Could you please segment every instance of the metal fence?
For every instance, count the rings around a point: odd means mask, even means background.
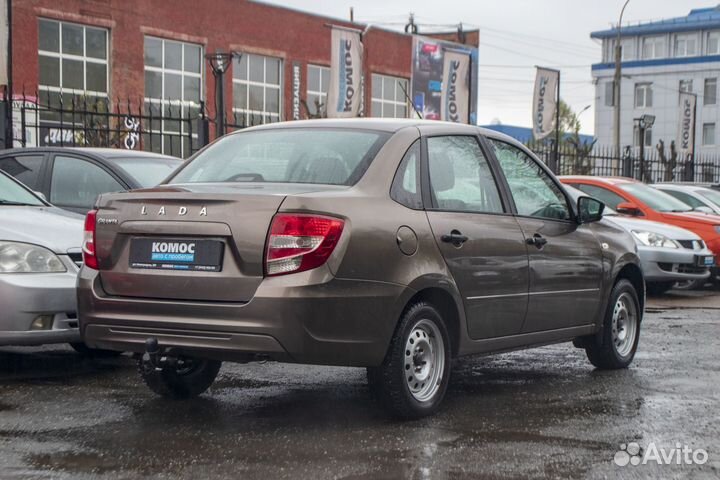
[[[207,117],[203,103],[193,108],[172,101],[116,100],[94,97],[81,97],[55,92],[40,91],[30,95],[23,94],[10,96],[4,91],[0,97],[0,133],[5,139],[0,145],[19,147],[55,146],[107,147],[150,151],[186,158],[210,142],[211,132],[210,125],[217,121]],[[526,145],[560,175],[617,175],[633,177],[648,183],[669,181],[720,182],[720,155],[712,154],[680,155],[673,144],[667,145],[661,141],[653,147],[626,147],[619,157],[612,148],[577,142],[565,141],[557,151],[552,143],[530,143]],[[247,113],[233,113],[224,121],[225,131],[229,132],[269,121],[261,115],[254,116]],[[12,117],[12,133],[5,127],[8,117]]]
[[[12,119],[12,132],[5,132],[6,128],[0,128],[1,135],[6,139],[1,146],[26,147],[49,146],[105,147],[149,151],[187,158],[209,142],[211,132],[210,125],[215,121],[206,116],[204,104],[191,108],[178,102],[164,101],[125,100],[67,95],[61,93],[39,91],[32,95],[25,94],[13,95],[12,100],[4,91],[0,97],[0,110],[4,111],[0,123],[6,122],[9,115]],[[241,118],[226,119],[226,132],[246,127]]]
[[[625,147],[620,157],[616,155],[613,147],[598,146],[593,144],[562,144],[557,153],[557,162],[555,162],[555,148],[553,144],[531,144],[526,145],[548,165],[555,166],[557,174],[566,175],[627,176],[649,183],[683,181],[720,183],[720,156],[712,154],[680,155],[673,145],[667,145],[662,141],[652,147],[646,146],[643,151],[638,147]]]

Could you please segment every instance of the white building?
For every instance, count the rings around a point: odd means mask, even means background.
[[[694,9],[687,16],[621,27],[622,64],[621,97],[621,146],[640,146],[635,119],[645,114],[656,115],[655,125],[645,133],[645,146],[653,147],[662,139],[668,147],[678,134],[680,90],[697,94],[697,114],[695,144],[697,154],[720,154],[720,110],[718,106],[718,80],[720,76],[720,6],[712,8]],[[592,33],[591,38],[602,41],[603,62],[592,66],[593,79],[596,86],[595,133],[599,146],[614,146],[614,104],[613,85],[617,28]]]

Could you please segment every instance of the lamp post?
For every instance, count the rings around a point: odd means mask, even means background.
[[[615,58],[614,89],[614,138],[616,158],[613,159],[613,174],[617,175],[619,157],[621,152],[620,148],[621,140],[620,136],[621,108],[621,72],[622,51],[621,42],[621,29],[623,14],[630,0],[626,0],[621,10],[617,28],[617,33],[615,49]]]
[[[210,53],[205,55],[206,60],[208,60],[215,79],[216,122],[216,135],[219,137],[225,134],[225,122],[226,118],[225,111],[224,75],[228,70],[234,57],[241,57],[241,53],[233,52],[228,53],[218,50],[214,53]]]
[[[644,182],[645,172],[645,154],[644,156],[645,133],[647,128],[651,128],[653,126],[655,119],[655,115],[645,114],[640,117],[634,119],[638,126],[638,132],[640,147],[640,180]]]

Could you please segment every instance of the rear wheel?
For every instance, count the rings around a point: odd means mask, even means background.
[[[217,376],[221,366],[221,361],[188,358],[180,358],[176,366],[172,368],[164,368],[159,370],[149,363],[138,359],[138,370],[146,385],[155,393],[166,398],[183,399],[195,397],[205,392],[212,384]]]
[[[446,391],[450,374],[450,347],[447,329],[439,312],[431,304],[420,302],[409,307],[401,319],[383,364],[378,367],[368,368],[368,380],[371,388],[386,408],[394,415],[401,418],[418,418],[432,414],[439,408]]]
[[[616,284],[611,292],[609,306],[606,313],[600,338],[596,338],[586,346],[586,353],[589,360],[595,367],[603,369],[618,369],[628,367],[634,358],[639,340],[641,317],[641,310],[636,291],[632,283],[625,279],[621,279]]]

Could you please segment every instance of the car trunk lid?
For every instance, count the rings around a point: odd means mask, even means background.
[[[103,196],[99,203],[96,225],[96,247],[102,286],[109,295],[117,296],[196,301],[248,302],[252,297],[263,278],[263,264],[267,232],[273,217],[287,195],[293,195],[337,187],[313,185],[281,184],[199,184],[193,185],[164,186],[127,193]]]

